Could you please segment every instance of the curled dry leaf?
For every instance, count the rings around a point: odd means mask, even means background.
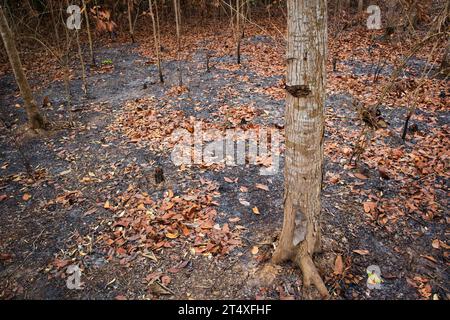
[[[432,247],[436,249],[440,249],[440,243],[439,239],[434,239],[432,242]]]
[[[173,233],[167,232],[166,235],[166,237],[170,239],[174,239],[178,238],[179,234],[177,233]]]
[[[339,182],[340,181],[340,177],[338,175],[334,175],[329,178],[330,183],[335,184]]]
[[[240,189],[240,191],[244,193],[247,192],[248,192],[248,188],[244,186],[241,186]]]
[[[27,193],[23,195],[22,198],[24,201],[27,201],[31,199],[31,195]]]
[[[364,210],[367,214],[368,213],[375,210],[377,205],[375,204],[377,203],[370,201],[368,201],[363,203]]]
[[[169,284],[170,284],[171,280],[171,277],[169,276],[165,275],[161,277],[161,283],[166,286]]]

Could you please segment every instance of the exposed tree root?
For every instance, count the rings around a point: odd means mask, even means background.
[[[282,250],[278,247],[275,251],[272,257],[272,262],[275,264],[280,264],[288,260],[290,260],[293,255],[293,254],[291,251],[287,250]]]
[[[44,118],[38,113],[35,113],[29,116],[29,124],[31,129],[40,129],[45,130],[47,126],[47,124]]]
[[[317,289],[322,298],[329,298],[329,293],[321,277],[316,268],[311,256],[307,254],[308,255],[300,255],[300,254],[296,256],[295,261],[300,267],[303,277],[303,282],[304,292],[310,288],[312,283]]]
[[[274,253],[272,259],[272,263],[279,264],[285,261],[290,260],[299,266],[303,276],[303,296],[307,299],[312,299],[313,295],[311,291],[311,285],[313,285],[318,291],[322,299],[328,299],[330,295],[316,267],[310,254],[306,253],[303,253],[303,250],[298,250],[298,248],[293,248],[290,250],[282,250],[279,246]],[[298,252],[295,255],[294,252]]]

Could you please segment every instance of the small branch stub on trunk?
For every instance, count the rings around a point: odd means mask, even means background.
[[[311,91],[307,85],[291,85],[293,86],[286,85],[285,88],[291,95],[297,98],[303,98],[309,96],[311,93]]]

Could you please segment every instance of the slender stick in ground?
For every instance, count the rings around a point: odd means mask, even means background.
[[[76,36],[78,51],[79,58],[81,66],[82,78],[82,89],[85,95],[87,95],[87,81],[85,69],[85,65],[84,61],[83,54],[79,37],[79,32],[80,31],[76,30]]]
[[[68,28],[64,28],[65,32],[65,52],[63,53],[64,61],[64,78],[63,76],[64,81],[67,101],[67,106],[69,110],[72,105],[72,96],[70,88],[70,55],[72,43],[72,38]],[[70,126],[74,124],[72,112],[69,112],[69,120]],[[64,26],[65,22],[62,9],[60,11],[60,18]],[[66,5],[69,6],[69,2],[70,1],[66,0]]]
[[[91,62],[92,65],[95,65],[95,58],[93,50],[93,45],[91,32],[90,28],[90,24],[88,12],[85,0],[82,0],[83,9],[85,17],[86,23],[87,31],[89,46]]]

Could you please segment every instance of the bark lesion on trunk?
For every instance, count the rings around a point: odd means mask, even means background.
[[[288,261],[294,262],[302,271],[303,279],[304,297],[309,298],[313,296],[310,290],[311,285],[314,285],[322,298],[329,298],[329,293],[313,261],[313,255],[322,251],[322,239],[320,226],[317,217],[313,216],[312,212],[308,212],[299,205],[294,203],[295,196],[287,189],[285,199],[285,218],[282,231],[278,245],[272,257],[272,263],[279,264]]]

